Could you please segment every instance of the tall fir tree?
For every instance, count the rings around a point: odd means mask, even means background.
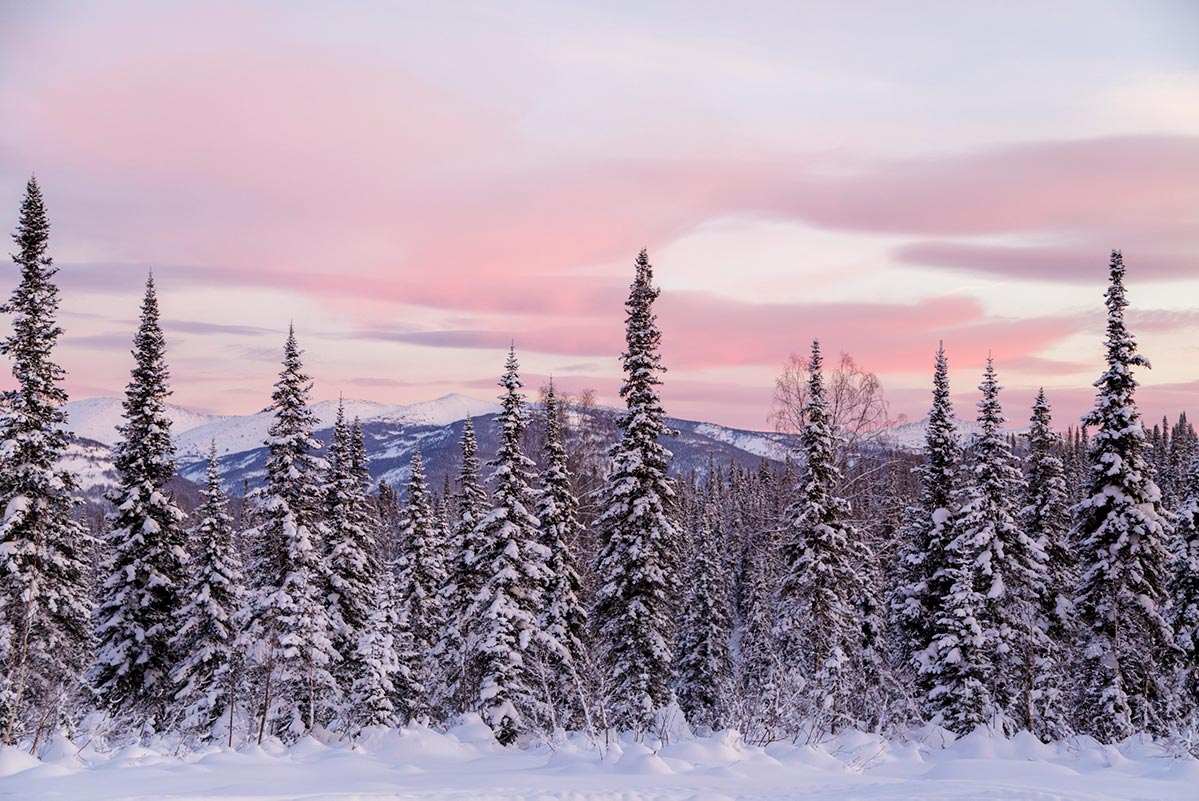
[[[175,688],[174,700],[182,709],[180,724],[183,730],[204,740],[211,736],[214,725],[226,714],[231,715],[236,706],[240,671],[240,652],[236,645],[235,621],[244,597],[244,580],[241,559],[234,537],[233,521],[228,511],[228,499],[222,487],[215,442],[211,447],[205,483],[195,515],[197,522],[191,529],[185,593],[186,603],[177,613],[172,646],[179,659],[172,669],[171,680]]]
[[[688,594],[677,641],[677,696],[679,705],[691,726],[713,732],[728,726],[730,714],[729,703],[732,693],[730,642],[732,628],[727,577],[725,571],[717,508],[710,500],[701,513],[695,532],[695,541],[689,575]]]
[[[467,649],[473,664],[470,670],[480,679],[476,707],[502,745],[512,743],[521,735],[544,723],[546,697],[531,669],[529,656],[547,645],[547,639],[539,624],[548,553],[538,540],[538,521],[533,512],[536,496],[530,485],[533,463],[523,452],[521,441],[527,422],[515,348],[510,349],[500,386],[505,389],[495,424],[500,440],[491,478],[493,488],[490,512],[477,525],[475,535],[482,549],[472,560],[485,579],[468,613]]]
[[[305,372],[293,325],[285,342],[283,365],[272,396],[273,422],[269,430],[265,490],[259,494],[259,525],[248,533],[253,553],[253,589],[247,604],[242,644],[254,661],[259,721],[259,740],[268,732],[292,741],[327,720],[336,711],[339,689],[332,673],[339,657],[333,642],[335,632],[325,592],[329,572],[323,556],[321,475],[324,465],[316,453],[321,444],[314,438],[315,416],[308,404],[312,381]]]
[[[881,679],[872,666],[862,665],[864,606],[874,589],[867,580],[866,567],[873,559],[870,548],[850,524],[851,506],[836,490],[842,477],[836,463],[836,433],[825,396],[822,353],[818,342],[813,342],[804,415],[806,423],[802,435],[804,469],[795,501],[785,514],[783,541],[784,574],[778,587],[776,633],[785,675],[775,680],[782,687],[802,688],[809,704],[798,710],[819,734],[858,724],[858,704],[869,682]]]
[[[370,462],[365,440],[365,434],[359,418],[355,417],[350,426],[350,475],[358,482],[362,493],[367,494],[371,485]]]
[[[578,517],[579,502],[573,487],[566,450],[563,446],[558,402],[551,380],[543,404],[545,427],[544,457],[535,512],[539,525],[539,539],[547,553],[544,598],[541,608],[539,625],[549,638],[553,648],[547,655],[550,668],[554,706],[568,713],[562,724],[582,725],[582,681],[587,674],[587,650],[585,644],[588,624],[586,611],[581,600],[581,583],[572,548],[580,540],[581,528]]]
[[[0,408],[0,568],[0,738],[7,745],[44,719],[58,725],[83,687],[82,676],[91,652],[91,602],[86,575],[91,538],[76,517],[76,476],[60,466],[69,436],[62,406],[68,398],[61,385],[66,373],[53,359],[53,351],[64,330],[56,323],[60,297],[54,280],[57,270],[48,254],[49,224],[40,188],[31,177],[21,205],[13,258],[20,272],[20,280],[0,312],[11,316],[11,331],[0,343],[0,352],[11,360],[15,388],[5,390]]]
[[[326,559],[328,564],[330,613],[335,629],[334,644],[340,657],[334,674],[343,690],[349,690],[363,666],[358,657],[359,636],[376,606],[379,593],[379,570],[363,475],[366,462],[359,428],[352,428],[345,418],[343,402],[339,400],[332,436],[324,484],[325,498],[324,518]]]
[[[461,441],[461,456],[456,503],[457,512],[451,526],[450,563],[447,567],[448,580],[442,591],[445,621],[437,651],[443,666],[433,700],[434,706],[442,717],[448,718],[472,709],[478,696],[478,681],[472,672],[466,645],[468,615],[484,582],[483,566],[477,556],[483,552],[486,543],[477,536],[477,527],[487,513],[490,501],[480,479],[481,462],[477,455],[478,448],[472,419],[468,416],[464,423]]]
[[[961,443],[951,401],[947,359],[943,345],[937,351],[935,362],[933,399],[926,430],[923,463],[918,470],[920,481],[919,507],[909,510],[899,572],[901,582],[893,594],[892,604],[897,623],[899,651],[902,660],[915,674],[922,695],[927,696],[936,683],[924,662],[935,637],[934,624],[943,611],[943,602],[950,594],[951,585],[949,545],[953,538],[949,526],[951,505],[961,460]]]
[[[441,591],[447,580],[445,566],[447,546],[439,523],[433,513],[432,503],[419,447],[412,456],[406,501],[402,513],[400,528],[401,555],[398,566],[398,582],[402,611],[410,630],[413,647],[425,660],[418,670],[418,682],[428,689],[436,678],[437,656],[434,651],[445,625],[445,613]],[[413,699],[419,714],[428,714],[428,698]]]
[[[653,269],[643,249],[636,260],[634,280],[626,304],[626,350],[620,358],[626,376],[620,392],[628,410],[618,420],[620,439],[610,452],[611,466],[601,493],[602,512],[596,524],[602,538],[596,565],[598,588],[592,617],[598,657],[605,676],[606,704],[613,727],[643,733],[653,722],[657,712],[671,701],[673,620],[676,585],[678,532],[670,514],[675,492],[667,473],[672,455],[659,440],[668,433],[658,390],[664,370],[659,350],[661,335],[652,306],[660,291],[653,283]]]
[[[1024,505],[1020,512],[1020,523],[1024,532],[1037,543],[1044,556],[1044,590],[1036,597],[1035,624],[1045,632],[1047,640],[1042,647],[1027,639],[1024,663],[1034,674],[1025,683],[1030,690],[1028,724],[1034,733],[1046,740],[1060,739],[1070,734],[1069,651],[1074,642],[1073,594],[1078,580],[1076,559],[1069,539],[1070,517],[1070,495],[1065,476],[1065,466],[1059,455],[1062,449],[1061,437],[1052,429],[1052,410],[1042,387],[1038,392],[1034,403],[1028,437],[1028,453]]]
[[[90,678],[102,706],[118,718],[161,729],[173,694],[169,677],[176,657],[171,645],[178,612],[185,603],[186,534],[182,525],[185,514],[177,507],[167,484],[175,475],[175,449],[171,439],[171,422],[164,404],[171,393],[156,291],[152,276],[147,281],[141,311],[140,326],[134,340],[135,364],[123,404],[123,423],[113,457],[120,485],[108,496],[114,507],[105,536],[108,556],[105,561],[96,618],[97,654]]]
[[[1026,655],[1042,652],[1047,646],[1045,633],[1036,623],[1035,606],[1044,589],[1044,555],[1038,542],[1027,536],[1017,523],[1017,505],[1024,492],[1024,482],[1003,429],[1004,420],[998,396],[1000,389],[992,361],[989,356],[980,388],[982,398],[978,405],[979,432],[971,447],[968,464],[954,494],[950,527],[955,537],[949,546],[954,584],[946,601],[946,612],[935,623],[937,634],[926,665],[939,686],[930,699],[949,727],[961,733],[999,719],[1007,730],[1031,725],[1035,670],[1026,664]],[[979,693],[975,681],[984,681],[986,693]]]
[[[1092,428],[1089,479],[1083,500],[1075,507],[1077,521],[1072,536],[1078,544],[1081,578],[1076,600],[1082,635],[1081,690],[1076,712],[1078,729],[1104,742],[1116,741],[1138,730],[1153,733],[1165,732],[1172,714],[1169,680],[1174,636],[1165,614],[1168,545],[1172,528],[1161,506],[1161,493],[1154,481],[1146,457],[1145,431],[1133,396],[1137,385],[1132,372],[1134,367],[1148,367],[1123,319],[1128,302],[1124,285],[1125,269],[1121,252],[1111,252],[1110,283],[1106,295],[1107,318],[1106,369],[1094,385],[1098,388],[1095,406],[1083,420]]]

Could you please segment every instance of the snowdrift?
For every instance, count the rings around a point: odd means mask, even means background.
[[[418,726],[366,732],[355,742],[309,737],[287,748],[277,741],[230,750],[216,746],[188,752],[168,743],[106,751],[61,737],[48,744],[39,760],[13,748],[0,750],[0,798],[114,801],[118,799],[453,799],[609,801],[614,799],[721,801],[737,799],[988,799],[1043,801],[1074,799],[1193,801],[1199,797],[1199,760],[1172,750],[1167,744],[1138,738],[1110,747],[1082,737],[1047,745],[1023,734],[1007,740],[981,731],[956,740],[944,730],[927,728],[902,741],[853,731],[816,745],[777,743],[762,748],[745,745],[733,730],[654,746],[623,740],[598,749],[582,736],[571,736],[553,747],[502,748],[480,720],[473,719],[445,733]]]

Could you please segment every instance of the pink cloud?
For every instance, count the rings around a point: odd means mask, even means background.
[[[1022,279],[1045,280],[1095,284],[1106,275],[1108,264],[1105,247],[1101,244],[1086,248],[1074,247],[1002,246],[933,241],[912,243],[898,248],[892,254],[900,261],[919,266],[942,267]],[[1199,275],[1199,255],[1179,253],[1156,253],[1150,250],[1135,249],[1128,252],[1129,269],[1134,272],[1138,280],[1159,280],[1182,279]]]
[[[696,295],[662,295],[661,315],[665,332],[662,351],[669,362],[685,367],[754,364],[778,365],[791,351],[804,351],[813,338],[820,338],[826,350],[851,352],[866,368],[882,372],[901,372],[923,367],[940,339],[955,352],[977,358],[991,351],[997,359],[1013,359],[1035,353],[1078,330],[1079,320],[1067,316],[1012,320],[985,317],[979,302],[964,298],[933,298],[907,305],[856,303],[772,304],[732,302],[720,297]],[[719,329],[709,325],[712,320],[720,320]]]
[[[668,367],[686,370],[736,366],[781,364],[790,352],[806,350],[813,338],[820,338],[827,349],[848,351],[870,369],[894,373],[923,366],[941,338],[950,347],[978,358],[992,351],[997,359],[1022,359],[1077,331],[1081,322],[1076,316],[1010,320],[985,317],[980,302],[962,297],[929,298],[914,304],[856,303],[753,303],[701,292],[663,292],[657,306],[663,332],[663,357]],[[521,320],[515,329],[360,331],[356,337],[436,347],[502,350],[513,339],[521,351],[579,356],[615,356],[624,348],[616,302],[610,305],[607,322],[590,325],[547,324],[536,319]]]
[[[44,171],[51,201],[65,211],[63,229],[73,242],[134,261],[203,264],[215,281],[244,282],[243,273],[317,293],[402,300],[450,309],[495,302],[495,309],[514,308],[513,296],[538,297],[536,279],[626,258],[643,245],[660,246],[710,219],[739,214],[793,219],[828,228],[932,236],[1035,233],[1171,248],[1142,259],[1150,270],[1178,273],[1197,241],[1189,210],[1199,205],[1199,138],[1152,136],[1032,143],[938,158],[895,160],[804,154],[731,134],[705,151],[675,157],[585,156],[569,159],[538,151],[520,131],[518,110],[474,101],[374,56],[342,52],[326,59],[286,46],[265,47],[252,36],[266,22],[251,17],[233,34],[222,22],[199,28],[185,40],[141,41],[127,48],[100,47],[104,30],[64,44],[27,85],[2,87],[7,161]],[[933,242],[903,248],[899,258],[1037,277],[1048,262],[1074,278],[1085,274],[1087,250],[1046,252]],[[584,291],[561,302],[562,312],[575,314],[589,299]]]
[[[894,160],[806,155],[731,135],[715,149],[673,157],[587,156],[565,159],[537,151],[520,132],[517,110],[474,102],[395,65],[352,53],[321,60],[287,47],[250,45],[254,25],[235,36],[218,24],[183,42],[141,42],[127,49],[98,48],[100,33],[60,53],[65,63],[30,76],[32,86],[0,88],[6,119],[6,160],[43,169],[55,218],[74,249],[92,249],[134,262],[191,264],[204,281],[284,286],[338,299],[349,310],[362,297],[444,308],[583,314],[612,299],[612,280],[577,275],[579,270],[624,260],[642,246],[659,247],[713,218],[742,215],[792,219],[833,229],[935,236],[1030,233],[1172,248],[1142,258],[1148,270],[1173,275],[1186,270],[1196,239],[1189,209],[1199,207],[1199,138],[1151,136],[1024,144],[942,158]],[[1051,269],[1078,281],[1108,246],[1051,250],[985,247],[971,243],[923,242],[898,250],[901,260],[1036,277]]]
[[[1182,136],[1126,136],[1084,140],[1035,142],[940,158],[924,157],[862,166],[847,173],[810,177],[805,190],[781,199],[779,206],[811,221],[838,228],[922,235],[972,235],[1051,231],[1100,235],[1119,240],[1124,233],[1152,231],[1170,240],[1195,245],[1197,239],[1190,210],[1199,206],[1199,138]]]

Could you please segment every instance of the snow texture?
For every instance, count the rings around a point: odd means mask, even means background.
[[[13,748],[0,749],[0,797],[25,801],[171,799],[198,801],[402,799],[494,801],[681,801],[895,799],[974,801],[1113,801],[1120,799],[1179,801],[1193,799],[1199,779],[1199,760],[1173,757],[1163,747],[1134,740],[1106,747],[1084,737],[1047,746],[1024,734],[1009,740],[975,733],[955,741],[942,731],[928,730],[912,741],[890,741],[852,731],[814,746],[777,743],[761,748],[745,746],[735,732],[725,731],[703,738],[684,738],[657,748],[625,741],[612,744],[604,755],[573,739],[552,750],[542,745],[519,751],[498,746],[489,728],[475,716],[447,734],[420,727],[369,730],[357,744],[307,737],[287,749],[276,740],[235,750],[214,747],[177,757],[168,743],[153,748],[131,747],[100,754],[83,739],[75,743],[60,737],[50,743],[41,761]]]

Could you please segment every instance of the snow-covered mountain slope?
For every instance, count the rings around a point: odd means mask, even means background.
[[[784,460],[790,446],[789,439],[786,435],[769,432],[743,431],[709,423],[701,423],[693,427],[694,434],[725,443],[744,452],[768,459],[779,461]]]
[[[460,394],[450,394],[432,401],[403,405],[396,405],[349,399],[343,400],[347,419],[358,419],[362,423],[388,423],[409,426],[443,426],[465,419],[468,415],[483,416],[497,412],[500,406],[495,402],[479,400]],[[181,461],[206,457],[212,442],[216,443],[218,455],[225,456],[254,450],[264,446],[273,417],[270,412],[265,411],[254,414],[219,419],[177,432],[175,439]],[[324,401],[312,405],[319,431],[333,426],[337,413],[338,401]]]
[[[910,451],[921,451],[924,447],[929,422],[928,417],[893,427],[880,437],[880,443],[897,450]],[[976,421],[957,419],[956,423],[962,442],[967,443],[980,433],[980,426]],[[1028,426],[1018,428],[1010,427],[1005,428],[1005,433],[1027,434]]]
[[[419,445],[429,481],[439,486],[444,475],[456,475],[460,458],[459,446],[465,419],[458,419],[445,424],[430,424],[411,421],[400,416],[386,416],[362,421],[372,479],[402,486],[408,479],[410,459]],[[663,441],[674,455],[671,468],[675,475],[694,473],[701,477],[706,473],[710,458],[723,465],[733,462],[755,467],[764,457],[779,462],[785,457],[788,437],[771,433],[743,431],[705,423],[668,418],[667,425],[677,432]],[[253,487],[263,479],[267,452],[263,446],[250,450],[236,448],[220,454],[221,469],[231,493],[239,493],[247,486]],[[490,458],[498,446],[494,413],[476,416],[471,406],[480,452],[484,459]],[[202,479],[206,464],[200,455],[180,455],[180,473],[194,482]],[[602,453],[618,434],[612,419],[605,417],[606,422],[592,433],[597,451]],[[323,424],[316,437],[327,444],[331,433],[327,425]],[[431,416],[424,419],[441,420],[445,417]],[[202,433],[201,428],[184,436]]]
[[[401,485],[407,480],[410,459],[419,446],[429,475],[434,482],[456,471],[464,420],[468,415],[475,418],[481,454],[488,459],[497,446],[493,423],[500,405],[455,393],[429,402],[395,405],[345,399],[346,416],[359,419],[364,429],[373,479]],[[270,412],[223,417],[205,415],[170,406],[181,477],[193,481],[202,481],[209,445],[215,441],[227,488],[237,495],[263,478],[266,458],[265,443],[272,420]],[[677,432],[665,442],[674,455],[672,469],[676,474],[705,473],[710,457],[722,465],[734,461],[751,467],[762,459],[783,460],[790,438],[779,434],[733,429],[709,423],[672,419],[667,424]],[[103,398],[69,403],[71,422],[80,438],[72,448],[69,465],[80,473],[81,489],[92,494],[114,486],[116,478],[107,446],[115,441],[121,410],[119,399]],[[327,444],[336,415],[337,401],[326,401],[312,405],[317,421],[317,437]],[[604,422],[592,433],[599,453],[616,437],[614,417],[605,412],[599,416]]]
[[[64,405],[63,409],[67,416],[66,428],[77,437],[90,440],[111,446],[118,440],[117,426],[122,422],[122,399],[113,397],[100,397],[71,401]],[[172,423],[172,430],[176,436],[197,427],[228,419],[223,416],[206,414],[171,404],[166,404],[166,411]]]
[[[110,447],[102,443],[83,439],[75,439],[69,444],[63,459],[59,461],[59,466],[68,470],[76,475],[79,488],[85,495],[97,497],[108,490],[118,485],[118,476],[114,467]]]
[[[431,401],[403,405],[348,399],[344,401],[347,418],[358,418],[365,432],[373,479],[401,485],[407,480],[409,461],[419,445],[429,477],[436,482],[457,469],[459,441],[466,416],[474,416],[481,454],[487,459],[496,447],[492,423],[499,404],[453,393]],[[179,407],[169,406],[177,448],[180,474],[191,481],[201,481],[210,443],[215,442],[228,488],[235,494],[263,479],[266,458],[265,443],[273,417],[267,411],[241,416],[212,416]],[[664,443],[674,453],[673,473],[703,475],[712,456],[720,464],[737,462],[750,467],[764,459],[779,462],[797,445],[797,438],[771,432],[739,430],[707,422],[670,419],[667,424],[677,432]],[[72,467],[79,470],[84,491],[111,487],[116,479],[106,449],[95,443],[113,444],[121,414],[120,399],[98,398],[71,402],[66,408],[76,436],[95,441],[77,443],[70,456]],[[879,442],[886,447],[915,453],[923,448],[929,420],[923,419],[890,428]],[[318,438],[327,443],[337,410],[336,400],[313,404]],[[977,422],[958,419],[958,429],[966,443],[979,432]],[[606,445],[616,434],[614,429],[597,433]],[[1020,435],[1026,428],[1008,429]]]
[[[432,401],[415,403],[399,407],[402,413],[389,419],[403,421],[421,425],[440,426],[463,420],[469,417],[480,417],[498,412],[501,404],[494,401],[483,401],[461,394],[453,393]]]

